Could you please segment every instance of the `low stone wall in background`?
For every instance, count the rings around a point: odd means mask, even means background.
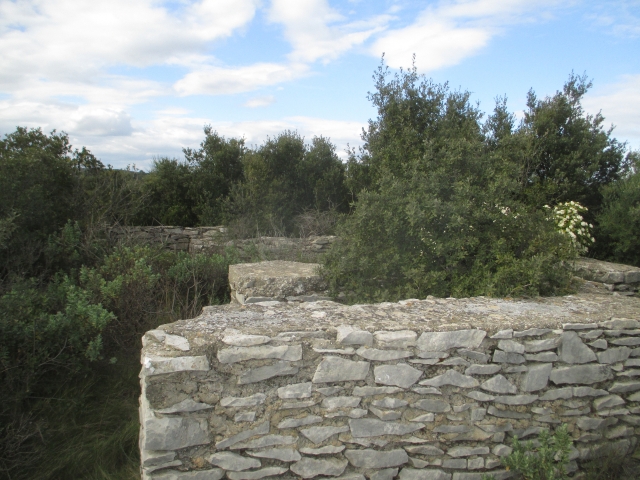
[[[217,253],[229,246],[236,246],[242,253],[246,250],[258,247],[265,253],[281,257],[284,252],[301,252],[313,256],[326,252],[335,240],[335,236],[312,236],[303,238],[285,237],[262,237],[255,239],[231,239],[227,228],[223,226],[204,227],[146,226],[114,227],[110,232],[112,240],[133,240],[148,243],[163,243],[168,249],[192,252],[208,252]]]
[[[500,458],[509,453],[512,436],[534,440],[540,431],[567,424],[575,446],[572,451],[570,469],[575,472],[585,460],[607,455],[624,455],[635,450],[640,430],[640,302],[634,297],[582,294],[573,296],[527,300],[504,300],[483,298],[407,300],[396,303],[346,306],[327,301],[305,303],[275,302],[207,307],[200,317],[163,326],[144,335],[141,373],[140,442],[143,479],[165,480],[252,480],[276,476],[286,479],[331,477],[378,480],[479,480],[484,472],[501,479],[513,476],[500,466]]]
[[[575,267],[576,275],[586,280],[604,284],[605,288],[613,292],[624,295],[632,295],[638,292],[640,285],[640,268],[627,265],[613,263],[587,258],[581,258],[575,261]]]

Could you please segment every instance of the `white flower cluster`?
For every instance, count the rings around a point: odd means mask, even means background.
[[[572,201],[558,204],[553,209],[551,218],[554,222],[558,231],[569,238],[572,244],[579,253],[586,253],[590,244],[595,243],[595,239],[591,234],[591,230],[594,226],[585,222],[581,214],[586,212],[588,209],[577,202]],[[545,205],[545,209],[550,209],[549,205]]]

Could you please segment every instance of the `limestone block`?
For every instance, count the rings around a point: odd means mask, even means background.
[[[274,435],[266,435],[246,442],[237,443],[229,447],[232,449],[252,449],[295,444],[299,438],[294,436]]]
[[[144,432],[142,446],[143,450],[176,450],[192,446],[205,444],[209,443],[208,424],[206,419],[173,417],[166,417],[160,418],[152,416],[148,416],[143,423]]]
[[[237,384],[241,385],[260,382],[267,379],[279,376],[295,375],[299,371],[298,367],[293,366],[289,363],[285,361],[281,361],[271,365],[250,369],[243,372],[238,378]]]
[[[311,396],[312,392],[312,382],[306,382],[304,383],[294,384],[283,387],[278,388],[277,392],[279,398],[283,399],[300,398],[307,398]]]
[[[521,386],[521,390],[525,392],[534,392],[546,388],[553,365],[550,362],[545,364],[535,365],[530,367],[528,371],[523,378]]]
[[[481,389],[494,393],[517,393],[517,387],[510,382],[502,375],[497,375],[482,383],[480,386]]]
[[[387,451],[381,451],[368,449],[362,450],[346,450],[344,455],[354,467],[359,468],[377,469],[393,467],[402,465],[408,462],[408,455],[404,450],[398,449]]]
[[[556,384],[592,384],[601,382],[612,378],[612,374],[610,368],[604,365],[581,365],[579,366],[554,368],[550,375],[550,380]]]
[[[451,480],[453,474],[444,472],[443,470],[427,468],[423,469],[418,469],[406,467],[400,471],[399,480]]]
[[[421,335],[417,342],[417,346],[420,350],[434,352],[446,351],[451,348],[477,348],[480,344],[486,335],[486,332],[481,330],[458,330],[460,331],[442,332],[426,332]]]
[[[260,345],[262,346],[238,347],[232,347],[219,350],[217,356],[219,363],[228,364],[255,359],[277,359],[291,361],[297,361],[302,359],[302,349],[301,345],[294,345],[272,346]]]
[[[474,378],[470,376],[462,374],[452,369],[447,371],[443,374],[420,382],[420,385],[439,387],[446,385],[451,385],[464,388],[473,388],[478,386],[479,382]]]
[[[323,459],[321,460],[305,457],[293,464],[290,468],[292,472],[304,478],[312,478],[319,475],[338,476],[342,474],[348,465],[348,461],[331,458],[332,459]]]
[[[393,394],[402,391],[402,389],[398,387],[372,387],[366,386],[362,387],[356,386],[351,394],[354,396],[358,396],[365,397],[369,396],[382,395]]]
[[[231,480],[258,480],[266,477],[270,477],[278,475],[285,473],[289,469],[282,467],[267,467],[262,469],[249,472],[227,472],[227,477]]]
[[[153,474],[152,480],[220,480],[225,475],[225,471],[215,467],[214,469],[184,472],[173,470],[164,471],[158,474]]]
[[[270,337],[262,335],[252,335],[236,333],[230,333],[223,337],[222,340],[225,344],[233,346],[242,347],[246,347],[259,345],[267,343],[272,340]]]
[[[143,358],[143,366],[145,370],[144,374],[148,376],[189,371],[206,371],[210,370],[210,366],[206,356],[163,357],[155,356],[151,356]]]
[[[232,299],[244,304],[244,298],[255,297],[284,298],[288,296],[295,296],[317,294],[321,294],[326,291],[327,285],[318,273],[320,265],[316,264],[282,261],[278,260],[249,264],[229,265],[229,280]]]
[[[345,425],[346,426],[336,426],[314,427],[304,429],[300,430],[300,433],[314,443],[318,444],[321,443],[332,436],[337,434],[342,433],[349,431],[349,427]]]
[[[365,330],[360,330],[348,325],[341,325],[336,328],[337,334],[336,341],[342,345],[360,345],[371,346],[373,343],[373,335],[369,332]]]
[[[226,470],[235,471],[241,471],[261,467],[261,463],[260,460],[250,458],[231,452],[218,452],[209,456],[207,460],[212,464]]]
[[[382,350],[370,348],[362,347],[356,351],[356,354],[368,360],[375,361],[388,361],[397,360],[413,356],[413,352],[406,350]]]
[[[441,400],[427,399],[422,399],[410,405],[413,408],[435,413],[445,413],[451,411],[451,407],[450,404]]]
[[[398,364],[394,365],[384,365],[374,367],[374,372],[375,382],[381,384],[386,385],[397,386],[403,388],[408,388],[415,383],[421,377],[423,372],[406,364]]]
[[[374,337],[377,345],[383,348],[395,348],[402,349],[416,345],[417,333],[410,330],[402,330],[400,331],[378,331],[374,332]]]
[[[353,437],[373,437],[385,435],[402,435],[414,432],[424,428],[425,425],[419,423],[409,424],[405,424],[397,422],[387,422],[375,419],[363,418],[361,419],[350,419],[349,424],[350,430]]]
[[[324,447],[316,448],[301,448],[299,451],[307,455],[327,455],[336,454],[344,451],[345,447],[344,445],[338,446],[333,446],[329,445]]]
[[[326,356],[318,366],[312,380],[313,383],[321,383],[364,380],[369,370],[369,362],[348,360],[340,357]]]

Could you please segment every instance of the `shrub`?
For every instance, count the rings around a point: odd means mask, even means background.
[[[72,282],[66,275],[60,275],[43,289],[33,279],[14,284],[12,289],[0,297],[0,378],[7,392],[12,392],[19,399],[23,394],[39,389],[41,380],[54,375],[63,373],[69,375],[78,372],[88,362],[92,362],[101,358],[104,329],[116,317],[101,305],[92,301],[90,293]]]
[[[515,436],[512,443],[512,452],[501,460],[506,469],[519,473],[526,480],[564,480],[569,479],[566,468],[569,462],[569,455],[572,445],[566,424],[558,428],[552,437],[548,430],[543,430],[539,434],[537,447],[530,441],[523,445]],[[495,477],[487,475],[483,475],[483,480],[491,480]]]
[[[360,163],[370,167],[372,185],[359,193],[353,214],[346,218],[337,231],[341,239],[326,257],[324,272],[334,292],[350,292],[351,300],[382,301],[411,296],[534,295],[547,295],[567,291],[571,275],[561,267],[560,261],[571,256],[567,242],[556,232],[544,213],[517,201],[518,170],[489,146],[482,133],[479,110],[470,104],[468,92],[449,92],[446,86],[435,86],[412,70],[398,74],[389,81],[385,69],[380,69],[376,85],[378,93],[370,96],[378,108],[378,118],[370,123],[369,130],[364,136],[367,144]]]
[[[598,253],[606,259],[622,263],[640,266],[640,152],[634,152],[628,157],[633,166],[629,175],[619,181],[609,185],[604,190],[604,205],[597,219],[598,228],[596,233],[599,243],[603,244]]]
[[[573,201],[558,204],[553,209],[551,213],[551,219],[554,223],[557,231],[567,238],[576,256],[587,253],[589,247],[595,242],[595,238],[591,236],[591,230],[594,226],[584,221],[583,213],[587,212],[587,208]],[[547,204],[544,208],[551,209]]]

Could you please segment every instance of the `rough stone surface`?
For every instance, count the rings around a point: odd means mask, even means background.
[[[279,460],[283,462],[294,462],[300,460],[301,456],[298,451],[292,448],[271,448],[267,449],[258,451],[248,451],[247,453],[252,456],[256,457]]]
[[[191,446],[209,443],[209,437],[206,419],[165,417],[163,418],[156,418],[150,417],[144,423],[144,435],[142,445],[145,450],[175,450]]]
[[[413,408],[429,412],[438,413],[445,413],[451,411],[450,404],[441,400],[422,399],[411,405]]]
[[[451,480],[453,474],[451,474],[439,469],[430,469],[432,468],[419,469],[404,467],[400,472],[399,476],[399,480]]]
[[[484,390],[495,393],[517,393],[517,387],[510,382],[502,375],[497,375],[480,384],[480,387]]]
[[[231,480],[256,480],[261,479],[266,477],[270,477],[283,474],[289,469],[281,467],[267,467],[262,469],[249,472],[228,472],[227,477]]]
[[[547,387],[551,371],[553,366],[550,362],[546,364],[543,364],[531,366],[528,371],[524,376],[521,386],[521,390],[525,392],[532,392],[541,390]]]
[[[225,470],[236,471],[248,470],[249,469],[262,467],[260,460],[250,458],[231,452],[219,452],[208,457],[208,462]]]
[[[282,387],[278,388],[278,397],[284,399],[292,399],[307,398],[311,396],[312,392],[312,382],[306,382],[304,383],[295,384]]]
[[[369,370],[369,362],[359,361],[353,361],[333,356],[326,356],[318,366],[312,381],[314,383],[321,383],[360,380],[364,380]]]
[[[338,476],[342,474],[346,468],[348,464],[347,460],[332,459],[314,459],[306,457],[291,465],[290,470],[303,478],[312,478],[319,475]]]
[[[281,361],[271,365],[250,369],[244,372],[239,376],[237,381],[238,385],[241,385],[260,382],[274,377],[294,375],[300,370],[288,362]]]
[[[229,281],[232,299],[241,304],[245,303],[245,299],[252,297],[266,297],[283,299],[289,296],[293,296],[317,294],[324,294],[327,287],[326,283],[318,274],[320,264],[313,264],[277,260],[257,263],[229,265]]]
[[[387,361],[403,359],[409,357],[413,356],[413,352],[406,350],[383,350],[371,348],[361,347],[355,352],[360,356],[368,360],[377,361]]]
[[[479,382],[474,378],[470,376],[461,374],[455,370],[448,370],[443,374],[420,382],[421,385],[440,387],[446,385],[451,385],[466,388],[473,388],[478,386]]]
[[[336,328],[337,332],[337,342],[343,345],[362,345],[371,346],[373,343],[373,335],[367,331],[354,328],[348,325],[341,325]]]
[[[610,368],[602,365],[583,365],[579,366],[554,368],[550,375],[550,380],[556,384],[592,384],[601,382],[610,379],[612,375]]]
[[[581,364],[596,361],[596,355],[589,347],[584,344],[576,332],[572,331],[565,331],[562,335],[559,357],[562,362],[570,364]]]
[[[486,332],[481,330],[461,330],[450,332],[426,332],[421,335],[417,341],[417,345],[420,350],[436,352],[445,351],[451,348],[474,348],[478,347],[486,335]]]
[[[260,345],[262,346],[242,347],[231,347],[219,350],[217,354],[218,361],[221,363],[235,363],[253,359],[275,359],[292,361],[302,360],[302,350],[301,345],[292,345],[274,346]]]
[[[337,434],[342,433],[349,431],[349,427],[345,425],[346,426],[333,426],[315,427],[307,428],[300,430],[300,433],[314,443],[317,444],[321,443],[332,436]]]
[[[499,458],[513,436],[533,440],[541,429],[568,423],[577,449],[572,456],[573,461],[599,456],[614,448],[625,452],[637,444],[640,413],[640,349],[633,345],[640,336],[640,304],[636,298],[611,294],[606,288],[585,284],[589,294],[527,300],[482,298],[409,300],[375,305],[344,305],[316,298],[256,301],[257,295],[245,298],[245,305],[206,307],[200,317],[159,327],[143,336],[140,412],[142,480],[234,477],[238,480],[272,477],[301,478],[294,470],[314,459],[340,465],[306,469],[307,478],[341,476],[342,480],[390,480],[395,476],[450,476],[457,479],[476,479],[484,473],[503,479],[509,472],[500,469]],[[208,458],[237,463],[206,470]],[[389,465],[397,455],[405,462],[373,469],[359,464]],[[246,384],[238,379],[258,380]]]
[[[386,451],[381,451],[369,449],[365,449],[363,450],[346,450],[344,454],[345,456],[354,467],[362,467],[370,469],[377,469],[393,467],[402,465],[408,462],[409,459],[407,453],[401,449]]]
[[[423,372],[406,364],[398,364],[394,365],[384,365],[374,367],[374,372],[375,382],[379,384],[395,386],[403,388],[408,388],[419,380],[418,379],[422,376]]]
[[[352,436],[357,437],[372,437],[384,435],[402,435],[414,432],[424,428],[424,425],[419,423],[407,424],[396,422],[387,422],[375,419],[354,419],[349,420],[349,424]]]

